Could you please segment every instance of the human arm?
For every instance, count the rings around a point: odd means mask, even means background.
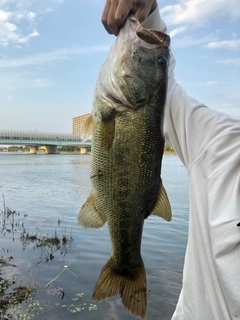
[[[174,76],[175,59],[170,49],[170,59],[167,96],[165,108],[164,131],[165,138],[175,150],[188,171],[190,192],[190,208],[189,236],[183,276],[183,288],[177,308],[172,319],[224,319],[232,319],[240,316],[240,310],[239,303],[240,299],[239,288],[240,278],[239,274],[240,240],[237,224],[239,220],[240,195],[240,121],[229,116],[211,109],[187,95],[181,86],[175,81]],[[142,24],[144,28],[157,29],[167,33],[166,25],[161,18],[157,8]],[[212,303],[207,307],[204,302],[206,293],[210,298]],[[202,273],[204,273],[206,286],[203,284]],[[215,309],[219,304],[217,316]],[[213,290],[209,289],[212,283]]]

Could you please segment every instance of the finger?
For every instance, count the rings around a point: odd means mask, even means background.
[[[107,0],[102,14],[102,20],[101,18],[102,23],[104,26],[104,27],[109,34],[113,34],[112,33],[109,27],[108,26],[108,17],[111,5],[111,4],[110,0]]]
[[[135,2],[135,5],[134,5],[132,10],[134,14],[139,21],[140,23],[144,21],[150,14],[152,12],[157,8],[157,2],[156,0],[146,1],[141,1],[139,0]]]
[[[144,7],[141,7],[136,10],[134,14],[140,23],[144,21],[148,16],[150,13],[151,8],[149,7],[148,9],[145,5]]]
[[[124,0],[120,0],[116,10],[115,16],[115,20],[119,28],[121,28],[125,22],[128,16],[134,5],[134,1],[132,0],[127,0],[129,1]]]
[[[113,35],[114,34],[116,37],[118,34],[120,29],[115,19],[116,9],[117,11],[117,5],[118,5],[116,1],[112,1],[109,11],[108,16],[107,25]]]

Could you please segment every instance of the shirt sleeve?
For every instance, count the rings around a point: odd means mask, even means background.
[[[177,307],[172,319],[183,319],[192,320],[195,312],[197,319],[213,319],[216,312],[216,304],[220,310],[217,319],[232,319],[238,317],[240,311],[239,304],[239,248],[240,244],[237,223],[239,222],[240,190],[240,121],[229,116],[211,109],[187,95],[183,88],[176,83],[174,75],[175,60],[170,48],[170,59],[168,81],[168,88],[165,108],[164,123],[164,130],[165,138],[172,146],[188,170],[190,195],[190,211],[188,241],[183,273],[183,286]],[[159,11],[157,8],[142,25],[146,28],[157,29],[166,33],[166,26],[160,17]],[[207,294],[212,303],[206,306],[205,288],[209,288]],[[202,273],[205,269],[204,279],[206,286],[202,285]],[[209,289],[214,287],[214,292]]]

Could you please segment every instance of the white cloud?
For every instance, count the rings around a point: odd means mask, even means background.
[[[0,94],[2,99],[4,94],[8,93],[9,100],[16,96],[21,90],[36,89],[45,89],[45,88],[53,86],[53,84],[46,78],[36,78],[35,72],[28,72],[24,71],[22,72],[9,71],[5,72],[1,72],[0,75]]]
[[[170,5],[162,8],[161,13],[167,25],[188,24],[197,26],[201,26],[217,18],[225,16],[229,16],[233,19],[236,19],[240,17],[239,0],[181,0],[175,5]]]
[[[24,44],[28,43],[30,39],[39,35],[38,31],[36,29],[36,12],[40,13],[44,11],[43,9],[49,8],[52,9],[57,7],[62,4],[65,0],[43,0],[39,1],[31,0],[0,0],[0,47],[2,46],[6,47],[10,45],[15,45],[19,43]]]
[[[8,20],[11,15],[11,12],[7,12],[2,10],[0,10],[0,22],[3,22]]]
[[[37,15],[33,12],[28,12],[27,15],[29,19],[34,19],[36,16]]]
[[[240,39],[238,40],[228,40],[215,42],[211,42],[206,45],[207,48],[214,49],[234,49],[232,50],[240,49]]]
[[[36,16],[37,15],[33,12],[21,11],[23,12],[15,11],[11,11],[13,12],[8,11],[0,10],[0,46],[4,46],[5,47],[11,44],[24,43],[28,43],[29,39],[38,35],[40,34],[35,30],[28,35],[22,35],[21,29],[19,23],[24,19],[32,23]]]
[[[0,22],[0,46],[4,46],[5,47],[11,44],[27,43],[28,42],[30,38],[38,36],[39,34],[36,30],[29,34],[30,35],[22,36],[19,29],[16,24],[15,24],[8,22]]]
[[[15,16],[15,20],[18,21],[22,20],[24,18],[24,14],[22,13],[16,13]]]
[[[195,37],[189,36],[185,36],[181,38],[177,38],[172,41],[172,46],[175,47],[186,47],[193,46],[204,45],[209,42],[215,40],[215,36],[213,35],[208,35],[204,37],[199,37],[193,36]]]
[[[26,43],[30,40],[29,39],[40,35],[39,34],[37,31],[35,31],[33,32],[27,36],[23,37],[20,37],[17,42],[20,43]]]
[[[224,85],[225,86],[226,84],[219,83],[218,81],[209,81],[207,82],[200,82],[192,83],[189,85],[196,86],[220,86]]]
[[[16,34],[17,28],[17,26],[11,23],[7,22],[0,22],[0,45],[5,46],[7,46],[11,40],[12,42],[18,38],[17,32]]]
[[[237,59],[230,59],[216,60],[215,63],[217,63],[229,65],[240,66],[240,58],[235,58]]]
[[[39,88],[44,88],[49,86],[49,83],[46,79],[38,78],[34,80],[34,84]]]
[[[206,84],[206,86],[212,86],[217,85],[220,83],[217,81],[208,81]]]
[[[232,106],[232,103],[222,103],[223,108],[224,107],[228,107]]]
[[[21,10],[22,9],[26,9],[31,7],[40,5],[45,7],[48,6],[55,7],[60,5],[64,3],[66,1],[64,0],[43,0],[39,1],[33,0],[0,0],[0,8],[3,7],[14,7]]]
[[[169,36],[172,38],[176,35],[186,30],[186,27],[181,27],[177,28],[173,30],[170,32],[169,31]]]
[[[33,2],[33,0],[0,0],[0,7],[13,7],[13,6],[18,9],[25,9],[31,6]]]
[[[29,65],[43,65],[50,62],[55,61],[59,61],[70,60],[72,55],[79,55],[92,54],[100,52],[108,52],[110,46],[94,46],[92,47],[75,47],[60,49],[52,52],[48,52],[34,55],[23,58],[15,59],[4,59],[0,60],[0,68],[4,68],[21,67]]]
[[[15,11],[17,12],[12,12],[12,19],[18,22],[24,19],[26,20],[33,21],[36,17],[36,13],[29,11],[31,12],[25,11]]]

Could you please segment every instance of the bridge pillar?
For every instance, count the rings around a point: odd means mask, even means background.
[[[59,149],[58,151],[57,146],[51,145],[45,145],[44,148],[45,146],[46,154],[59,154]]]
[[[38,146],[29,146],[30,148],[30,154],[36,154],[38,149]]]
[[[80,154],[87,154],[87,148],[83,147],[81,147],[80,150]]]

